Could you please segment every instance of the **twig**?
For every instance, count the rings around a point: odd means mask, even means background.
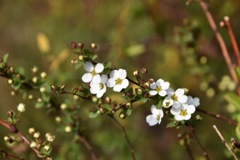
[[[237,156],[235,154],[231,149],[227,143],[226,142],[224,138],[216,126],[217,125],[213,125],[213,127],[216,132],[222,141],[222,142],[230,152],[234,158],[236,160],[238,160]]]
[[[93,160],[97,160],[97,158],[94,152],[93,151],[93,147],[92,146],[86,138],[78,134],[79,136],[79,141],[83,143],[91,155],[92,159]]]
[[[18,160],[25,160],[21,157],[18,157],[7,152],[2,149],[0,149],[0,153],[1,151],[4,155],[5,154],[6,157],[11,157]]]
[[[135,156],[134,149],[130,141],[126,131],[124,127],[114,116],[109,114],[108,116],[114,120],[117,125],[121,128],[123,135],[128,145],[129,149],[131,153],[131,155],[133,160],[136,160]]]
[[[188,156],[190,160],[194,160],[194,158],[191,150],[188,144],[188,140],[186,140],[190,137],[189,136],[188,134],[184,134],[183,136],[179,136],[180,141],[182,139],[184,142],[184,146],[188,155]]]
[[[187,124],[187,126],[191,132],[195,140],[201,149],[202,150],[202,154],[205,156],[206,160],[210,160],[210,159],[206,151],[205,150],[205,149],[201,143],[196,133],[195,132],[195,131],[192,125],[191,124]]]
[[[231,76],[233,79],[236,85],[238,86],[238,79],[236,74],[230,57],[225,43],[220,33],[218,32],[216,24],[212,16],[211,12],[210,12],[206,3],[204,0],[198,0],[199,3],[204,12],[211,27],[219,44],[220,47],[225,60],[227,64],[228,69],[230,72]],[[239,96],[240,94],[240,88],[237,89]]]
[[[236,125],[237,126],[238,125],[237,121],[232,120],[227,117],[223,116],[219,114],[214,114],[202,109],[196,108],[196,111],[203,113],[214,118],[222,120],[228,122],[230,124]]]
[[[9,129],[10,132],[18,135],[23,141],[25,143],[30,147],[30,142],[18,129],[15,124],[10,124],[1,119],[0,120],[0,124],[5,127]],[[38,156],[40,152],[38,152],[40,151],[34,148],[31,149],[34,151]]]
[[[228,33],[232,44],[233,50],[234,48],[234,53],[237,60],[238,65],[240,65],[240,54],[238,45],[232,29],[229,18],[230,17],[226,16],[224,18],[224,26],[226,26]]]

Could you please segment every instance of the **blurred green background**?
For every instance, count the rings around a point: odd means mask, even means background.
[[[135,70],[145,66],[149,72],[145,78],[163,79],[170,82],[173,88],[185,87],[189,89],[191,95],[201,98],[201,108],[214,113],[220,113],[229,117],[228,106],[223,97],[227,91],[219,90],[219,84],[223,76],[229,74],[221,52],[202,10],[197,2],[186,6],[186,1],[152,0],[124,0],[120,1],[104,0],[84,0],[80,1],[74,0],[70,1],[64,0],[52,1],[42,0],[6,1],[0,0],[0,54],[10,53],[10,64],[17,67],[22,66],[28,76],[32,77],[31,70],[34,66],[38,66],[40,71],[45,71],[49,75],[50,83],[67,84],[68,89],[77,85],[81,80],[83,69],[75,70],[70,61],[74,57],[69,45],[71,41],[83,42],[87,48],[93,42],[97,44],[98,61],[103,62],[111,61],[113,67],[127,69],[129,76]],[[169,129],[165,128],[169,120],[165,118],[160,126],[149,127],[144,118],[150,113],[150,103],[135,106],[133,115],[121,121],[125,126],[136,152],[137,160],[152,159],[162,160],[169,159],[187,159],[187,154],[183,146],[179,146],[178,133],[189,132],[184,126],[180,129],[173,128]],[[23,102],[27,104],[27,112],[23,114],[19,127],[26,135],[28,128],[34,127],[42,133],[51,132],[57,136],[53,146],[53,158],[61,160],[68,159],[80,160],[85,159],[92,159],[82,144],[73,143],[73,135],[58,131],[59,124],[54,121],[54,117],[44,109],[36,109],[28,102]],[[100,159],[112,159],[116,160],[131,159],[127,145],[118,127],[107,117],[102,116],[95,119],[90,119],[85,115],[83,126],[87,128],[87,132],[97,154]],[[235,128],[224,122],[203,115],[203,120],[195,125],[197,134],[212,159],[226,159],[226,149],[212,128],[213,123],[217,125],[227,140],[235,136]],[[232,19],[231,23],[236,37],[240,37],[240,23],[239,18],[240,4],[238,0],[221,1],[211,0],[210,7],[217,24],[227,15]],[[0,118],[6,117],[6,112],[10,109],[15,110],[18,103],[22,102],[21,96],[12,97],[10,93],[12,91],[8,84],[6,79],[0,78],[0,85],[1,97],[0,102]],[[0,126],[0,148],[8,149],[3,140],[3,136],[9,134],[6,128]],[[190,145],[196,158],[201,159],[202,155],[200,148],[192,140]],[[231,54],[233,52],[229,40],[227,32],[224,28],[219,28],[222,34]],[[15,153],[30,159],[36,159],[34,154],[29,151],[25,153]],[[87,107],[85,102],[79,101],[79,106]],[[71,100],[71,96],[62,96],[58,99],[67,98]]]

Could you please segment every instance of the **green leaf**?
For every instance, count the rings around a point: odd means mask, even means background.
[[[145,46],[141,44],[134,44],[136,45],[132,45],[126,49],[126,54],[131,57],[135,57],[141,55],[143,52],[144,54],[145,48]]]
[[[235,66],[235,71],[237,75],[239,81],[240,79],[240,66],[236,67]]]
[[[238,138],[239,141],[240,139],[240,128],[238,127],[236,127],[236,130],[235,130],[237,138]]]
[[[89,118],[95,118],[101,113],[97,111],[98,112],[90,112],[89,114]]]
[[[166,127],[167,128],[171,128],[176,126],[177,125],[173,122],[169,122]]]
[[[240,111],[240,97],[233,93],[229,93],[225,95],[224,98],[232,105],[239,111]]]
[[[7,63],[7,62],[9,55],[7,54],[6,53],[3,57],[3,62],[6,63]]]
[[[111,105],[107,104],[102,104],[103,107],[109,111],[113,110],[112,109]]]
[[[17,71],[20,75],[24,75],[24,69],[21,67],[17,69]]]
[[[130,116],[132,113],[132,108],[128,108],[126,112],[127,116]]]

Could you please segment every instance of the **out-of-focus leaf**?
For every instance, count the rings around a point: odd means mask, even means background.
[[[229,93],[225,95],[225,99],[238,110],[240,111],[240,97],[233,93]]]
[[[240,79],[240,66],[236,67],[235,66],[235,71],[239,81]]]
[[[171,128],[176,126],[177,125],[173,122],[171,122],[167,124],[166,128]]]
[[[109,104],[103,104],[102,106],[109,111],[113,109],[112,108]]]
[[[239,141],[240,139],[240,128],[238,127],[236,127],[236,130],[235,130],[237,138],[238,138]]]
[[[101,113],[97,112],[90,112],[89,114],[89,118],[95,118]]]
[[[135,57],[141,55],[143,52],[144,54],[145,48],[145,46],[141,44],[135,44],[137,45],[132,45],[126,49],[126,54],[131,57]]]
[[[9,55],[7,54],[6,53],[3,57],[3,62],[6,63],[7,63],[7,62]]]

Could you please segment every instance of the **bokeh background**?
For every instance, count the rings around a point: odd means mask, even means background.
[[[65,84],[70,88],[79,85],[84,68],[76,69],[69,63],[74,56],[69,45],[71,41],[84,42],[86,49],[93,42],[98,45],[97,53],[99,62],[112,62],[113,67],[127,69],[129,76],[135,70],[144,67],[149,71],[145,78],[163,79],[170,82],[173,88],[185,87],[189,89],[191,95],[201,97],[201,108],[214,113],[219,113],[230,117],[232,109],[224,100],[224,93],[233,91],[231,89],[219,88],[220,84],[229,73],[217,43],[201,8],[196,1],[186,6],[186,1],[152,0],[124,0],[120,1],[104,0],[84,0],[80,1],[74,0],[70,1],[64,0],[52,1],[42,0],[6,1],[0,0],[0,56],[9,52],[9,63],[16,67],[22,66],[25,70],[26,75],[32,76],[31,70],[34,66],[38,66],[39,70],[47,72],[50,83]],[[138,160],[153,159],[161,160],[172,159],[187,159],[187,153],[183,146],[179,145],[177,134],[190,131],[185,127],[178,129],[166,127],[168,119],[164,119],[161,125],[151,127],[145,122],[145,118],[150,112],[150,103],[136,105],[132,116],[121,121],[126,128],[135,149],[136,155]],[[60,131],[59,126],[55,121],[55,117],[45,109],[36,109],[31,102],[24,101],[27,105],[27,111],[23,114],[19,127],[26,135],[28,128],[33,127],[43,133],[50,132],[56,134],[56,139],[53,145],[53,158],[59,160],[70,159],[74,160],[91,159],[89,154],[82,144],[74,143],[73,135]],[[131,159],[127,145],[118,127],[109,118],[104,116],[91,119],[86,115],[82,124],[85,128],[97,154],[100,159],[112,159],[116,160]],[[227,140],[235,136],[235,128],[225,122],[200,114],[204,119],[195,124],[196,133],[212,159],[226,159],[228,153],[212,128],[213,123],[217,125]],[[240,4],[238,0],[220,1],[212,0],[209,5],[217,24],[227,15],[230,17],[235,36],[240,38],[239,19]],[[23,102],[21,96],[11,97],[11,89],[5,78],[0,78],[0,116],[4,119],[8,110],[15,110],[18,103]],[[8,134],[8,130],[0,125],[0,148],[11,151],[4,142],[3,137]],[[201,159],[202,155],[199,147],[194,140],[189,143],[196,158]],[[227,32],[224,28],[219,28],[231,53],[233,53]],[[22,153],[16,153],[28,159],[38,159],[28,150]],[[83,108],[90,104],[79,100],[79,105]],[[71,96],[62,96],[58,99],[71,99]],[[114,95],[118,99],[118,95]]]

